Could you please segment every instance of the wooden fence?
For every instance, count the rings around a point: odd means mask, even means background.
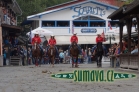
[[[22,61],[20,56],[10,56],[10,65],[17,65],[21,66],[22,65]]]
[[[138,62],[139,64],[138,55],[136,54],[121,54],[120,57],[120,66],[121,68],[134,69],[138,69],[139,66],[137,65],[139,65]]]

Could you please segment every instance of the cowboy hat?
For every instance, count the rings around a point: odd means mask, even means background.
[[[54,37],[53,33],[51,36]]]
[[[37,33],[35,33],[35,35],[40,35]]]
[[[78,34],[74,32],[73,34]]]

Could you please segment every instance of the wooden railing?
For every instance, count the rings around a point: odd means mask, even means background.
[[[120,66],[121,68],[134,69],[138,69],[138,64],[139,60],[138,59],[138,55],[136,54],[121,54],[120,57]]]
[[[21,66],[22,65],[22,61],[20,56],[10,56],[10,65],[17,65]]]

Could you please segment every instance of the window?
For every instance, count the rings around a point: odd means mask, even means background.
[[[73,23],[75,27],[105,27],[106,25],[105,19],[104,21],[103,19],[93,16],[83,16],[81,17],[80,17],[74,20]]]
[[[88,27],[88,21],[73,21],[74,26],[77,27]]]
[[[103,20],[103,19],[93,16],[83,16],[81,17],[80,17],[74,20]]]
[[[105,26],[106,22],[104,21],[90,21],[90,27],[105,27],[106,25]]]
[[[55,21],[42,21],[42,27],[54,27],[55,25]]]
[[[119,21],[109,21],[112,27],[119,27]]]
[[[69,27],[69,23],[71,22],[67,21],[57,21],[57,27]]]

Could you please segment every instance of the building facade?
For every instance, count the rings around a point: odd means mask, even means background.
[[[51,7],[50,7],[44,12],[38,14],[32,15],[27,17],[27,20],[32,21],[34,21],[32,25],[33,29],[38,28],[36,27],[41,27],[45,29],[49,30],[53,32],[57,40],[57,44],[61,45],[62,44],[70,44],[70,38],[72,34],[73,31],[77,33],[79,41],[79,44],[96,44],[95,39],[98,33],[99,34],[106,33],[110,28],[108,25],[110,24],[113,29],[119,26],[119,22],[117,21],[112,21],[108,19],[107,20],[108,15],[109,15],[119,8],[117,7],[109,4],[105,4],[105,3],[93,0],[80,0],[76,1],[73,1],[58,5]],[[115,36],[115,41],[112,41],[112,43],[119,42],[119,36]],[[109,40],[103,43],[105,44],[109,44]]]

